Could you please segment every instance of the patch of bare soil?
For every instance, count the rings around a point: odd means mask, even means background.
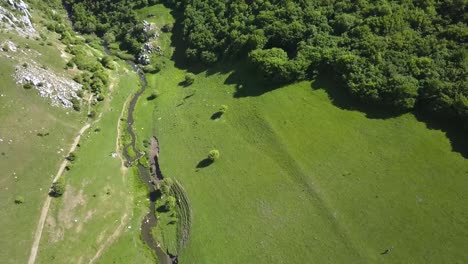
[[[64,235],[64,231],[62,227],[58,226],[55,218],[54,217],[49,215],[46,221],[48,233],[48,238],[50,243],[55,243],[60,241],[63,240]]]
[[[68,184],[66,188],[67,190],[63,196],[63,205],[60,210],[58,216],[60,222],[66,229],[70,229],[73,225],[73,223],[78,222],[74,214],[74,210],[79,206],[84,205],[86,201],[82,190],[78,191]]]

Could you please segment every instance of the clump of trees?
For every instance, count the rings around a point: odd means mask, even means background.
[[[313,78],[318,74],[325,73],[341,81],[350,93],[364,102],[406,111],[416,107],[439,115],[461,117],[468,123],[467,45],[466,4],[462,1],[350,1],[346,0],[320,1],[267,0],[259,1],[189,0],[167,0],[183,12],[184,40],[188,45],[185,55],[188,60],[210,64],[223,59],[247,57],[265,79],[280,83],[284,83]]]

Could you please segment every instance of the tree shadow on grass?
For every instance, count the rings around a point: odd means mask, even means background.
[[[419,110],[414,112],[414,114],[418,121],[424,122],[427,128],[433,130],[439,130],[445,133],[446,136],[449,140],[453,151],[459,153],[466,159],[468,159],[468,128],[466,124],[463,128],[463,122],[454,118],[450,118],[439,116],[430,115],[426,112]]]
[[[219,111],[215,113],[211,116],[211,120],[216,120],[220,118],[221,118],[221,117],[223,114],[223,112]]]
[[[328,95],[334,105],[341,109],[357,111],[364,113],[368,119],[387,119],[399,116],[409,111],[399,111],[378,105],[366,104],[360,101],[350,94],[344,87],[344,85],[332,77],[323,75],[318,77],[312,84],[312,89],[323,89]],[[451,143],[452,151],[460,153],[464,158],[468,158],[468,129],[461,126],[462,121],[453,118],[441,117],[437,117],[428,112],[417,109],[412,112],[418,121],[425,123],[428,129],[436,130],[440,130],[444,132]]]
[[[197,164],[196,168],[199,169],[205,168],[211,165],[212,163],[213,165],[213,161],[211,159],[207,158],[206,158],[202,160]]]
[[[243,61],[239,61],[233,65],[231,63],[231,72],[227,79],[225,80],[225,84],[230,85],[235,85],[236,90],[234,94],[234,98],[253,97],[260,96],[264,94],[272,91],[283,86],[283,83],[275,83],[264,79],[253,66],[245,60],[241,60]],[[224,72],[228,72],[225,69]]]
[[[193,63],[187,60],[185,56],[186,51],[188,47],[186,42],[184,41],[183,26],[182,21],[183,23],[183,14],[179,11],[170,6],[166,6],[171,9],[171,14],[175,19],[174,25],[172,31],[171,42],[173,47],[175,48],[171,58],[174,62],[176,67],[182,69],[186,69],[191,72],[197,74],[204,71],[208,68],[201,63]],[[180,83],[180,87],[185,85]]]
[[[397,117],[409,111],[399,111],[385,106],[374,104],[366,104],[359,100],[354,96],[350,94],[343,83],[337,80],[337,78],[330,75],[320,75],[313,81],[311,85],[313,90],[323,89],[328,95],[332,103],[337,107],[341,109],[347,110],[358,111],[365,113],[366,117],[370,119],[385,119]]]

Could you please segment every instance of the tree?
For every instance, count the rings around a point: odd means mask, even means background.
[[[63,177],[60,177],[57,181],[53,182],[53,183],[50,190],[49,194],[54,197],[59,197],[63,195],[65,191],[65,181]]]
[[[228,109],[228,106],[226,105],[221,105],[220,110],[219,108],[219,112],[224,114]]]
[[[195,79],[195,75],[192,73],[187,73],[185,76],[184,84],[186,85],[190,85],[194,83]]]
[[[76,160],[77,157],[75,153],[74,152],[70,152],[68,156],[66,158],[67,160],[72,162]]]
[[[215,150],[211,150],[208,155],[208,159],[212,161],[216,161],[219,158],[220,154],[218,150],[214,149]]]
[[[25,200],[23,196],[16,196],[14,202],[17,204],[21,204],[25,202]]]

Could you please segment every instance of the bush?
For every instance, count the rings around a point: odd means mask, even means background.
[[[73,152],[71,152],[66,158],[67,160],[72,162],[76,160],[77,158],[76,154]]]
[[[219,108],[219,112],[223,113],[223,114],[228,110],[228,106],[226,105],[221,105],[220,110]]]
[[[79,112],[81,109],[80,103],[78,99],[77,98],[73,98],[72,100],[71,98],[71,102],[73,106],[73,108],[74,110]]]
[[[16,204],[20,204],[24,203],[25,200],[23,196],[16,196],[14,201]]]
[[[112,70],[115,69],[113,61],[111,57],[110,56],[106,56],[101,59],[101,64],[105,67]]]
[[[208,159],[212,161],[216,161],[219,158],[220,154],[218,150],[214,149],[215,150],[211,150],[208,155]]]
[[[28,90],[33,88],[35,86],[30,82],[26,83],[23,85],[23,88]]]
[[[166,210],[171,211],[175,209],[177,201],[175,197],[171,196],[169,196],[166,201],[165,206]]]
[[[194,83],[195,79],[195,75],[192,73],[187,73],[185,76],[185,82],[184,80],[185,85],[190,85]]]
[[[90,111],[90,113],[88,115],[88,117],[94,119],[95,118],[97,114],[95,110],[94,110]]]
[[[171,188],[174,182],[173,182],[172,178],[164,178],[161,183],[161,185],[160,189],[162,194],[165,195],[169,195]]]
[[[52,184],[49,194],[52,196],[57,197],[59,197],[63,195],[65,191],[65,181],[63,177],[62,177],[57,180],[57,181]]]

